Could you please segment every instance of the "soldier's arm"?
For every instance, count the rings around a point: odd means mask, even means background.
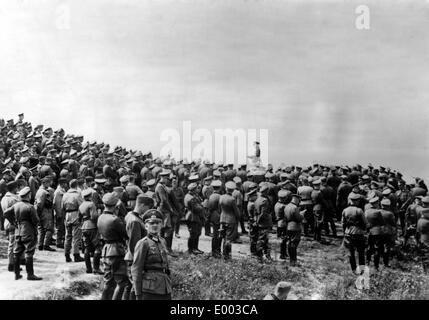
[[[343,232],[345,231],[347,226],[346,227],[347,223],[346,221],[345,208],[342,213],[342,222]]]
[[[265,215],[269,214],[268,205],[268,201],[265,199],[264,199],[260,207],[261,208],[261,212],[258,215],[256,221],[259,224],[260,219]]]
[[[44,207],[47,194],[46,192],[41,192],[40,194],[39,192],[39,197],[37,199],[35,204],[37,212],[40,215],[42,212]]]
[[[296,207],[294,213],[294,215],[295,221],[299,223],[303,221],[303,216],[300,212],[299,207]]]
[[[31,214],[30,214],[32,222],[33,222],[33,225],[37,225],[39,222],[39,218],[35,208],[33,207],[31,207]]]
[[[236,202],[234,198],[234,202],[233,200],[232,205],[234,212],[235,217],[238,219],[240,218],[240,212],[239,210]]]
[[[97,222],[99,215],[99,214],[97,210],[96,206],[93,202],[90,208],[90,219],[95,222]]]
[[[136,243],[133,258],[133,262],[131,268],[131,273],[133,281],[133,284],[136,296],[142,296],[142,277],[146,258],[149,247],[146,241],[141,240]]]
[[[3,217],[8,220],[11,224],[16,225],[15,218],[15,212],[14,214],[15,205],[14,205],[10,207],[3,212]]]
[[[121,239],[123,240],[127,240],[128,238],[128,237],[125,226],[121,219],[117,218],[119,219],[114,220],[116,221],[116,228],[118,232]]]
[[[126,225],[126,227],[129,240],[129,249],[132,254],[134,254],[134,250],[137,243],[144,236],[141,234],[141,230],[140,225],[137,221],[133,221]]]
[[[61,201],[62,199],[59,193],[57,191],[54,196],[54,207],[56,216],[62,216],[62,210]]]

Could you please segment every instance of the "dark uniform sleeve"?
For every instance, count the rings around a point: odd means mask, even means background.
[[[14,210],[15,206],[13,205],[4,211],[3,214],[4,218],[8,220],[11,224],[16,225],[15,218]]]
[[[39,223],[39,219],[35,208],[33,207],[31,207],[31,219],[33,223],[34,227],[35,226]]]
[[[141,231],[140,223],[136,221],[131,221],[127,226],[127,232],[129,239],[129,249],[132,254],[134,254],[134,252],[137,242],[144,237],[144,233],[143,235]]]
[[[141,240],[136,243],[133,258],[133,262],[131,268],[131,273],[133,281],[133,284],[136,296],[142,295],[142,277],[147,254],[149,247],[147,241]]]

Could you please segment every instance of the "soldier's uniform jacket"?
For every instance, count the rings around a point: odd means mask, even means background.
[[[155,166],[152,170],[152,172],[151,172],[154,179],[157,179],[158,178],[158,174],[162,171],[162,168],[159,166]]]
[[[157,207],[158,204],[157,201],[155,194],[155,192],[151,190],[148,190],[145,194],[150,197],[154,200],[154,207]]]
[[[162,213],[164,217],[163,224],[164,227],[172,227],[171,220],[171,216],[175,214],[175,212],[170,201],[169,193],[166,186],[160,183],[158,183],[155,190],[155,196],[157,200],[158,208],[158,210]]]
[[[262,195],[259,195],[255,202],[256,216],[256,220],[258,227],[263,228],[271,228],[273,225],[271,213],[270,208],[270,204],[269,199]]]
[[[301,231],[301,227],[303,219],[303,217],[300,212],[299,207],[295,204],[291,202],[291,203],[287,204],[284,210],[284,213],[285,219],[287,223],[287,230],[294,231]]]
[[[235,198],[237,206],[241,215],[243,204],[243,196],[241,192],[237,189],[233,191],[232,196]]]
[[[420,236],[420,237],[419,241],[427,246],[429,246],[429,208],[422,208],[421,215],[417,223],[417,232]]]
[[[347,182],[342,182],[339,186],[337,192],[337,197],[336,201],[337,207],[346,207],[348,203],[348,197],[350,193],[352,190],[352,186],[349,182],[345,181]]]
[[[125,256],[125,260],[132,261],[135,247],[138,241],[145,237],[147,233],[144,223],[140,216],[135,212],[133,211],[128,213],[125,217],[126,231],[128,237],[127,246],[127,252]]]
[[[146,167],[143,167],[140,173],[142,180],[147,181],[148,181],[153,178],[153,176],[151,171],[148,167],[144,166]]]
[[[420,208],[422,207],[417,204],[412,204],[408,206],[408,207],[405,214],[405,219],[407,228],[412,227],[416,227],[418,219],[419,219],[418,214],[418,208]]]
[[[247,209],[249,220],[250,225],[256,221],[256,213],[255,202],[253,201],[249,201],[247,205]]]
[[[236,175],[236,170],[232,169],[229,169],[223,172],[223,173],[225,181],[225,182],[232,181],[233,179]]]
[[[361,235],[365,234],[366,223],[363,210],[361,208],[354,206],[349,206],[343,210],[342,217],[342,223],[345,230],[344,235]]]
[[[169,274],[169,268],[167,252],[165,241],[163,238],[156,236],[149,235],[138,241],[135,247],[133,262],[131,269],[131,273],[133,281],[134,288],[136,295],[141,295],[142,292],[161,295],[170,294],[172,290],[171,281]]]
[[[69,189],[63,196],[62,202],[62,206],[64,211],[66,215],[65,223],[68,225],[79,223],[80,219],[79,212],[79,207],[83,200],[81,196],[81,195],[77,189]]]
[[[30,176],[29,181],[28,179],[28,184],[30,188],[31,194],[31,198],[30,202],[33,203],[34,203],[35,196],[38,189],[40,185],[40,182],[37,177],[33,176]]]
[[[222,194],[219,200],[219,205],[221,209],[220,222],[220,223],[224,223],[231,224],[236,223],[239,219],[240,215],[236,202],[235,198],[232,195],[228,194]]]
[[[365,217],[367,224],[367,229],[369,229],[369,234],[374,235],[378,235],[383,234],[383,230],[384,220],[380,209],[373,208],[371,207],[365,211]]]
[[[65,190],[58,185],[58,186],[54,193],[54,199],[53,197],[54,207],[54,211],[56,216],[59,217],[64,217],[65,215],[65,213],[62,206],[62,200],[65,193]]]
[[[97,223],[97,227],[100,234],[102,238],[106,243],[103,249],[103,257],[125,256],[125,245],[127,237],[125,226],[121,219],[115,215],[111,212],[105,209],[98,219]]]
[[[50,214],[53,212],[53,193],[50,187],[49,190],[45,189],[44,189],[42,185],[38,190],[35,196],[35,204],[36,210],[39,215]]]
[[[204,209],[199,198],[189,192],[185,195],[184,202],[186,210],[185,220],[190,222],[194,222],[203,223],[204,219]]]
[[[35,239],[37,235],[37,225],[39,221],[36,210],[29,202],[25,201],[21,201],[16,203],[11,207],[7,209],[4,213],[4,217],[9,220],[9,222],[15,225],[15,237],[20,236],[22,241],[31,241]]]
[[[236,174],[237,177],[241,177],[239,178],[243,181],[243,185],[244,183],[247,179],[247,172],[244,170],[238,170]]]
[[[42,165],[39,170],[39,177],[42,178],[46,177],[47,176],[52,175],[53,171],[51,167],[47,165]]]
[[[333,211],[336,201],[336,196],[335,192],[333,188],[327,185],[325,186],[321,186],[320,192],[321,191],[326,202],[327,207],[325,208],[331,212]]]
[[[6,192],[6,193],[2,199],[1,200],[1,206],[2,212],[4,212],[9,208],[11,207],[21,199],[17,196],[17,195],[10,192]],[[4,227],[6,231],[12,232],[14,229],[14,225],[7,220],[5,220],[4,223]]]
[[[79,212],[82,217],[83,223],[81,227],[82,230],[86,230],[97,229],[97,222],[99,215],[97,211],[97,209],[95,205],[92,201],[84,201],[79,207]]]
[[[221,196],[219,193],[215,192],[210,195],[210,196],[207,203],[207,206],[209,214],[208,218],[211,223],[215,224],[219,224],[220,222],[220,216],[221,212],[220,210],[219,201]]]
[[[214,191],[213,187],[211,186],[204,185],[202,189],[202,195],[204,200],[202,204],[204,208],[207,208],[208,206],[208,200],[210,196]]]
[[[242,185],[244,196],[244,201],[246,202],[248,201],[248,197],[247,194],[250,190],[250,186],[252,183],[253,182],[246,180],[248,181],[244,181]]]
[[[321,190],[313,190],[311,194],[312,203],[314,204],[314,212],[323,212],[327,207],[327,205],[322,193]]]
[[[300,205],[304,206],[305,205],[310,205],[313,203],[312,200],[311,195],[313,191],[313,188],[309,186],[299,186],[297,192],[298,190],[298,194],[301,198],[301,200]]]
[[[277,224],[278,227],[285,227],[287,226],[287,222],[285,220],[285,211],[286,204],[284,203],[278,202],[275,204],[274,211],[276,216]]]
[[[125,189],[125,190],[128,195],[128,199],[127,206],[132,209],[134,209],[136,202],[137,197],[141,194],[143,194],[143,192],[138,186],[133,183],[128,183],[128,184]]]
[[[389,210],[382,209],[381,212],[384,222],[383,233],[387,235],[396,235],[396,221],[395,216],[393,212]]]

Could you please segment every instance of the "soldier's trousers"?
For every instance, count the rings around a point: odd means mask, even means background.
[[[172,246],[174,231],[176,228],[177,221],[178,219],[177,215],[172,215],[170,220],[171,224],[171,226],[166,226],[161,229],[161,237],[163,237],[166,241],[166,245],[168,250],[172,250]]]
[[[395,244],[395,236],[393,235],[385,234],[383,237],[384,252],[383,253],[383,262],[385,266],[389,266],[389,262],[392,250],[394,248]]]
[[[124,290],[130,283],[128,276],[127,264],[125,261],[123,256],[114,256],[110,257],[103,257],[104,275],[104,286],[102,294],[101,300],[120,300],[124,298]]]
[[[188,224],[188,228],[190,236],[189,235],[188,244],[188,249],[190,252],[196,249],[198,249],[199,238],[201,234],[202,228],[202,223],[197,221],[189,221]]]
[[[259,257],[262,257],[263,253],[267,255],[267,256],[270,255],[270,251],[269,236],[271,229],[269,228],[261,228],[259,227],[258,233],[258,237],[256,249],[256,252]]]
[[[350,265],[352,270],[355,271],[357,267],[356,262],[355,252],[357,251],[358,255],[358,259],[359,265],[365,265],[365,253],[366,241],[364,235],[361,235],[357,234],[355,235],[345,235],[344,238],[344,245],[349,251],[349,259]]]
[[[287,227],[285,226],[283,227],[278,227],[277,229],[278,237],[281,238],[280,249],[280,255],[283,257],[287,256],[287,240],[288,242],[287,235]]]
[[[212,252],[212,256],[217,257],[219,257],[221,254],[221,245],[222,239],[219,232],[220,224],[211,222],[211,225],[213,229],[213,235],[211,245]]]
[[[324,214],[323,220],[323,224],[325,231],[326,235],[329,235],[330,233],[329,227],[331,228],[333,236],[336,237],[337,234],[336,229],[335,223],[333,219],[333,214],[330,212],[325,211]]]
[[[53,216],[52,212],[46,211],[44,210],[40,216],[40,220],[38,226],[38,245],[41,246],[50,246],[52,237],[54,230]]]
[[[79,254],[79,245],[82,238],[81,225],[81,223],[73,223],[75,224],[70,224],[66,225],[65,246],[64,244],[65,254],[70,254],[71,252],[74,254]]]
[[[64,245],[65,237],[65,217],[60,215],[59,217],[58,214],[55,218],[56,239],[56,241],[57,246],[60,245]]]
[[[14,254],[15,262],[16,260],[21,258],[21,257],[24,252],[25,260],[30,259],[34,256],[35,248],[36,250],[37,241],[36,237],[28,237],[24,238],[20,236],[16,236],[15,239]]]
[[[256,248],[258,237],[258,227],[253,225],[254,224],[249,224],[249,228],[250,246],[250,253],[256,255]]]
[[[311,204],[307,204],[309,205],[301,205],[300,208],[301,211],[306,210],[303,221],[304,233],[307,237],[309,233],[313,233],[314,231],[314,224],[313,205]]]
[[[127,265],[127,269],[129,282],[125,285],[124,292],[122,298],[122,300],[136,300],[136,297],[133,285],[131,270],[131,267],[133,262],[131,261],[126,261]]]
[[[14,254],[13,252],[15,244],[15,229],[13,228],[8,228],[10,229],[6,230],[6,235],[8,239],[8,246],[7,251],[9,262],[9,264],[13,264],[14,262]]]
[[[395,220],[397,225],[397,223],[398,218],[400,223],[401,229],[401,234],[404,235],[405,233],[405,210],[399,210],[397,216]]]
[[[416,228],[412,226],[409,227],[405,229],[404,240],[404,246],[406,245],[410,237],[412,236],[416,237]]]
[[[223,240],[223,255],[225,259],[231,259],[232,243],[236,238],[237,228],[237,224],[235,223],[221,223],[221,237]]]
[[[319,241],[321,241],[321,232],[323,224],[323,212],[321,209],[320,205],[315,205],[313,209],[314,233],[314,240]]]
[[[423,270],[425,273],[429,273],[429,244],[421,243],[419,246],[419,254],[421,261],[423,269]]]
[[[369,235],[368,240],[368,247],[366,257],[366,263],[369,265],[372,255],[374,255],[374,265],[377,270],[379,266],[379,264],[380,258],[384,256],[384,250],[383,235]]]
[[[300,242],[301,238],[301,230],[297,231],[291,230],[287,230],[287,235],[288,249],[290,260],[293,263],[297,261],[297,248]]]

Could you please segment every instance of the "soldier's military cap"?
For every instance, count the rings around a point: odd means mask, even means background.
[[[319,179],[316,180],[311,183],[314,185],[320,185],[321,184],[321,180]]]
[[[197,185],[197,184],[193,182],[189,184],[187,188],[190,192],[191,191],[195,189],[196,189]]]
[[[347,175],[341,175],[340,178],[343,179],[347,179],[348,178]]]
[[[391,201],[388,199],[384,199],[381,201],[381,205],[384,206],[389,206],[391,205]]]
[[[250,171],[247,173],[247,177],[253,177],[253,175],[254,175],[252,171]]]
[[[68,180],[65,178],[62,177],[58,179],[58,183],[61,184],[68,183]]]
[[[62,161],[61,164],[64,165],[68,164],[69,163],[69,159],[66,159]]]
[[[120,179],[119,179],[121,183],[125,183],[129,182],[129,176],[127,175],[122,176]]]
[[[257,188],[253,188],[255,189],[252,189],[245,195],[249,196],[257,193]]]
[[[281,189],[278,193],[278,198],[284,198],[288,197],[289,193],[288,191],[282,189],[282,191]]]
[[[11,158],[7,158],[6,160],[5,158],[4,165],[10,164],[9,163],[13,160]]]
[[[95,183],[99,184],[103,184],[106,183],[107,180],[103,177],[98,177],[94,179]]]
[[[292,168],[288,166],[288,167],[285,168],[285,172],[290,173],[292,170]]]
[[[213,187],[220,187],[222,186],[222,182],[219,180],[213,180],[210,185]]]
[[[53,128],[49,127],[44,130],[42,131],[45,132],[52,130],[52,129]]]
[[[363,181],[369,180],[371,178],[367,175],[363,175],[362,178]]]
[[[86,190],[85,188],[82,192],[82,197],[84,198],[89,196],[92,195],[92,189],[88,188]]]
[[[144,222],[154,222],[158,221],[159,222],[163,220],[163,216],[162,213],[155,209],[151,209],[147,211],[146,211],[143,216],[142,219]]]
[[[221,172],[217,170],[216,169],[213,173],[213,176],[216,177],[220,177],[221,176]]]
[[[102,201],[106,206],[115,206],[117,204],[118,200],[118,198],[112,193],[107,193],[103,196]]]
[[[262,184],[262,185],[260,184],[259,188],[261,193],[262,193],[268,190],[269,189],[267,184]]]
[[[171,170],[167,169],[162,171],[158,174],[161,176],[165,177],[170,176],[171,172]]]
[[[208,181],[213,180],[213,176],[208,176],[204,178],[204,181]]]
[[[264,175],[266,176],[264,177],[269,179],[273,177],[275,175],[269,172],[268,172]]]
[[[18,196],[23,197],[24,197],[30,193],[31,191],[32,190],[28,187],[25,187],[19,191]]]
[[[155,168],[155,164],[153,164],[149,166],[149,169],[151,169]]]
[[[161,165],[162,164],[162,160],[159,158],[158,157],[155,161],[155,164]]]
[[[194,175],[190,175],[188,179],[189,182],[195,182],[199,180],[199,175],[197,174],[192,174]]]
[[[20,161],[18,161],[22,164],[23,164],[29,161],[29,157],[21,157]]]
[[[155,179],[149,179],[151,180],[147,181],[146,185],[150,187],[151,186],[155,185],[156,181]]]
[[[352,192],[351,191],[349,198],[350,196],[350,200],[359,200],[361,197],[358,193]]]
[[[426,196],[422,197],[421,201],[426,204],[429,204],[429,196]]]
[[[119,193],[123,193],[125,191],[123,187],[121,186],[117,186],[113,188],[113,191]]]
[[[379,198],[380,197],[376,196],[371,198],[367,201],[370,203],[371,203],[371,204],[376,202],[379,201]]]
[[[236,176],[236,177],[233,178],[233,181],[237,184],[242,183],[242,182],[241,178]]]
[[[389,188],[385,189],[382,191],[383,196],[384,195],[388,195],[391,194],[392,190]]]
[[[236,188],[236,184],[233,182],[231,181],[227,181],[225,185],[226,189],[233,190],[237,189]]]
[[[29,133],[26,137],[28,139],[32,138],[34,135],[33,133]]]
[[[15,133],[13,136],[13,140],[14,138],[15,140],[19,138],[20,136],[20,134],[19,133]]]

